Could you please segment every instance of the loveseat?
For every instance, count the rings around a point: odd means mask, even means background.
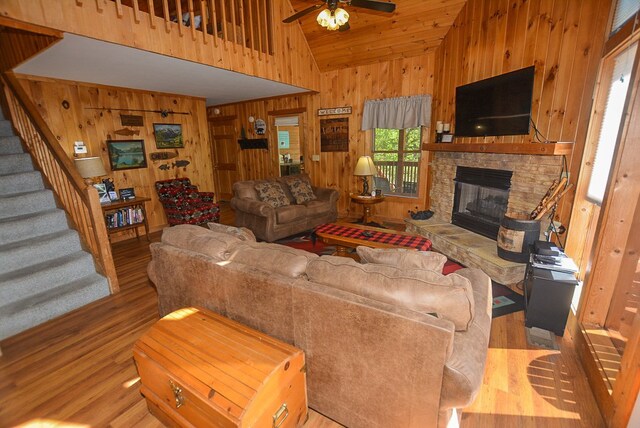
[[[335,221],[337,217],[337,202],[339,195],[338,190],[312,186],[307,174],[301,174],[270,179],[242,181],[233,184],[233,196],[231,200],[231,205],[235,211],[235,218],[236,226],[249,228],[259,238],[265,241],[270,242],[308,230],[318,225]]]
[[[308,398],[310,407],[343,425],[351,427],[445,427],[458,411],[473,401],[481,385],[487,352],[491,319],[491,286],[489,277],[478,269],[463,269],[446,276],[426,268],[440,269],[446,258],[435,253],[424,255],[425,266],[414,262],[418,252],[402,252],[394,259],[393,251],[358,248],[358,253],[371,263],[361,264],[348,258],[322,256],[276,244],[255,242],[250,232],[239,229],[225,231],[223,225],[213,224],[214,232],[191,224],[164,229],[161,242],[151,244],[152,259],[147,272],[157,289],[161,317],[182,307],[195,306],[204,307],[301,348],[306,356]],[[400,268],[385,263],[399,264]]]

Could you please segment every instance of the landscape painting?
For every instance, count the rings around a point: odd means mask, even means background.
[[[156,146],[158,149],[173,148],[183,148],[184,146],[181,125],[179,124],[154,124],[154,131],[156,142]]]
[[[144,140],[119,140],[117,141],[107,141],[110,165],[113,171],[138,168],[146,168],[147,166],[144,144]]]

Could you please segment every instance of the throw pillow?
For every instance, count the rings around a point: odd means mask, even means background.
[[[276,182],[257,183],[255,186],[259,199],[275,208],[282,206],[290,205],[289,201],[284,192],[280,184]]]
[[[297,204],[302,204],[309,201],[317,199],[312,189],[311,185],[307,182],[298,178],[287,180],[287,184]]]
[[[441,274],[448,258],[442,254],[432,251],[417,251],[405,249],[376,249],[363,246],[359,246],[355,249],[362,263],[374,263],[392,266],[402,269],[427,269]]]
[[[207,225],[209,229],[215,232],[222,233],[236,237],[243,241],[256,242],[256,238],[254,234],[250,229],[243,227],[238,227],[230,226],[222,224],[209,222]]]

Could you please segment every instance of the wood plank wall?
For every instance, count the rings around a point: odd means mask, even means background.
[[[238,48],[233,42],[215,42],[211,39],[205,44],[202,37],[194,38],[191,31],[186,31],[177,23],[169,22],[166,27],[160,24],[160,18],[153,18],[158,25],[152,28],[149,14],[142,11],[134,12],[134,8],[122,6],[115,2],[102,0],[92,1],[61,0],[54,2],[47,0],[3,0],[0,4],[0,17],[16,20],[132,47],[214,66],[313,90],[319,90],[319,72],[302,31],[298,25],[285,25],[281,23],[282,19],[294,13],[289,1],[273,1],[271,17],[273,24],[273,55],[256,54],[254,50]]]
[[[610,4],[610,0],[469,0],[463,8],[437,51],[435,79],[433,119],[449,122],[455,131],[455,87],[532,65],[536,66],[532,116],[542,134],[550,141],[575,141],[573,155],[567,157],[570,167],[570,180],[575,183],[579,170],[587,129],[591,99],[602,49]],[[532,132],[526,136],[462,138],[455,141],[459,143],[534,143],[534,136]],[[563,224],[568,224],[575,187],[564,199],[558,217]]]
[[[310,175],[315,185],[335,188],[341,191],[339,210],[342,215],[360,215],[362,207],[350,205],[348,193],[359,189],[361,185],[352,174],[359,156],[371,153],[372,131],[360,131],[364,100],[423,94],[431,94],[433,90],[434,53],[430,52],[425,55],[321,73],[321,93],[292,97],[288,97],[221,106],[219,115],[237,115],[250,138],[255,138],[246,119],[250,116],[267,120],[268,112],[299,108],[306,108],[301,133],[305,169]],[[351,106],[353,114],[344,116],[327,116],[323,118],[349,117],[349,152],[320,152],[320,117],[316,116],[318,108]],[[246,150],[239,153],[239,172],[241,179],[263,178],[277,174],[277,142],[269,126],[269,150]],[[420,186],[418,198],[391,197],[374,208],[381,218],[396,219],[407,217],[407,209],[424,209],[428,200],[427,167],[427,157],[424,151],[420,168]],[[320,162],[315,162],[311,160],[312,155],[320,155]],[[426,128],[422,141],[427,142],[429,132]],[[214,107],[209,107],[208,114],[213,115]]]
[[[88,149],[88,156],[101,156],[106,170],[114,181],[117,189],[131,187],[135,189],[136,194],[151,197],[153,201],[146,206],[151,230],[158,230],[167,224],[163,209],[158,200],[154,185],[155,181],[177,177],[187,177],[203,191],[214,191],[211,160],[205,103],[204,99],[93,85],[51,79],[22,77],[20,81],[34,102],[38,106],[43,117],[69,157],[73,159],[73,146],[75,141],[83,141]],[[148,168],[133,169],[111,172],[109,164],[106,142],[110,140],[144,139]],[[153,123],[177,123],[182,125],[185,148],[177,149],[178,157],[162,161],[150,161],[150,152],[173,150],[160,150],[156,149]],[[142,115],[144,127],[121,126],[121,114]],[[188,115],[170,115],[165,119],[158,113],[109,110],[108,109],[134,109],[151,110],[170,109],[177,112],[188,112]],[[125,136],[118,135],[113,132],[124,128],[139,131],[139,135]],[[131,230],[112,236],[112,240],[128,239],[134,234]],[[182,168],[171,167],[177,159],[190,161],[189,165]],[[66,100],[70,105],[66,110],[61,103]],[[168,170],[158,169],[162,165],[170,165]],[[87,109],[103,107],[107,109]]]
[[[56,36],[36,34],[16,29],[0,26],[0,52],[3,52],[0,56],[0,71],[4,72],[12,69],[27,59],[59,40]]]

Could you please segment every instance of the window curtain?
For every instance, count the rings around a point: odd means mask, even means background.
[[[420,126],[430,126],[431,112],[431,95],[416,96],[392,98],[365,101],[361,129],[365,130],[378,128],[393,129],[399,129],[414,128]]]

